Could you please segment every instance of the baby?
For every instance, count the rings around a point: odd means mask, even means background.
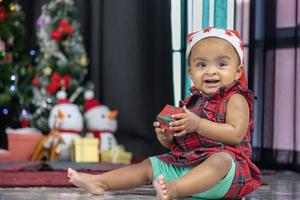
[[[189,35],[186,55],[189,75],[193,83],[191,90],[192,95],[179,103],[184,112],[171,116],[174,120],[169,123],[171,134],[161,127],[157,120],[153,123],[157,137],[161,144],[170,150],[167,154],[150,157],[139,163],[98,175],[91,175],[78,172],[72,169],[68,169],[68,175],[70,182],[79,187],[84,188],[92,194],[101,194],[109,190],[122,190],[141,186],[151,180],[157,192],[157,198],[166,200],[181,197],[191,196],[208,199],[229,198],[241,198],[259,187],[261,182],[259,169],[251,162],[252,152],[250,137],[253,126],[253,94],[247,87],[244,77],[243,54],[243,45],[236,31],[213,28],[206,28]]]

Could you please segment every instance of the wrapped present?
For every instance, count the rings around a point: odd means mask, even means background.
[[[172,115],[185,112],[184,111],[184,109],[179,107],[177,107],[170,105],[166,105],[157,116],[157,120],[160,124],[160,128],[161,128],[165,129],[167,133],[173,134],[173,132],[170,127],[169,124],[170,122],[175,121],[172,117]]]
[[[99,162],[99,139],[95,138],[82,138],[80,139],[75,139],[74,142],[72,150],[72,161],[77,162]]]
[[[8,151],[4,149],[0,149],[0,163],[3,162],[11,162],[11,153]]]
[[[20,162],[29,161],[34,151],[34,150],[42,137],[42,135],[40,131],[36,129],[32,128],[22,128],[18,129],[6,128],[6,132],[8,137],[8,149],[9,157],[8,157],[10,162]]]
[[[101,162],[112,163],[117,164],[115,163],[122,164],[130,164],[132,159],[132,153],[125,151],[124,147],[120,145],[118,145],[118,146],[110,150],[101,151],[100,154]]]

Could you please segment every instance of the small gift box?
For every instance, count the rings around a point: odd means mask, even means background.
[[[132,159],[132,153],[130,152],[125,151],[125,149],[123,146],[119,145],[114,148],[110,150],[100,151],[101,162],[117,164],[130,164]]]
[[[99,162],[99,139],[95,138],[80,138],[82,139],[78,139],[74,140],[74,145],[72,151],[72,161],[77,162]]]
[[[170,127],[169,124],[170,122],[175,121],[172,117],[172,115],[185,112],[184,111],[184,109],[179,107],[177,107],[170,105],[166,105],[160,112],[157,116],[157,120],[160,124],[160,128],[161,128],[165,129],[167,133],[173,134],[173,132]]]

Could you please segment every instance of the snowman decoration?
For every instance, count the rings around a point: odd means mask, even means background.
[[[80,134],[83,129],[83,118],[78,106],[69,102],[66,96],[66,91],[59,91],[56,96],[57,98],[57,103],[51,110],[48,122],[49,128],[56,131],[59,135],[62,142],[58,146],[56,150],[58,155],[58,160],[71,160],[71,146],[74,140],[81,138]]]
[[[86,127],[89,135],[93,135],[92,136],[99,139],[100,143],[99,151],[111,150],[117,147],[117,143],[116,139],[113,134],[117,129],[117,119],[118,111],[114,110],[110,110],[107,106],[103,105],[97,100],[94,97],[93,91],[89,90],[84,93],[85,102],[84,105],[85,109],[84,118],[86,123]]]

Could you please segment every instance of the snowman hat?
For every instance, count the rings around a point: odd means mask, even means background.
[[[65,91],[61,90],[57,92],[56,96],[57,100],[56,103],[59,104],[67,104],[71,102],[67,99],[67,95]]]
[[[206,39],[204,38],[214,37],[226,40],[228,42],[233,46],[237,53],[239,57],[241,66],[242,65],[244,65],[243,60],[244,55],[243,54],[243,43],[240,37],[238,32],[236,30],[226,29],[222,29],[210,27],[204,29],[190,33],[188,36],[187,40],[186,59],[186,60],[189,65],[189,58],[191,51],[195,44],[201,40]],[[244,70],[240,79],[241,83],[245,85],[247,85],[245,70]]]
[[[84,104],[84,108],[86,112],[90,110],[95,107],[103,105],[98,101],[98,100],[94,98],[94,92],[91,90],[87,90],[86,92],[85,90],[84,97],[85,101]]]

